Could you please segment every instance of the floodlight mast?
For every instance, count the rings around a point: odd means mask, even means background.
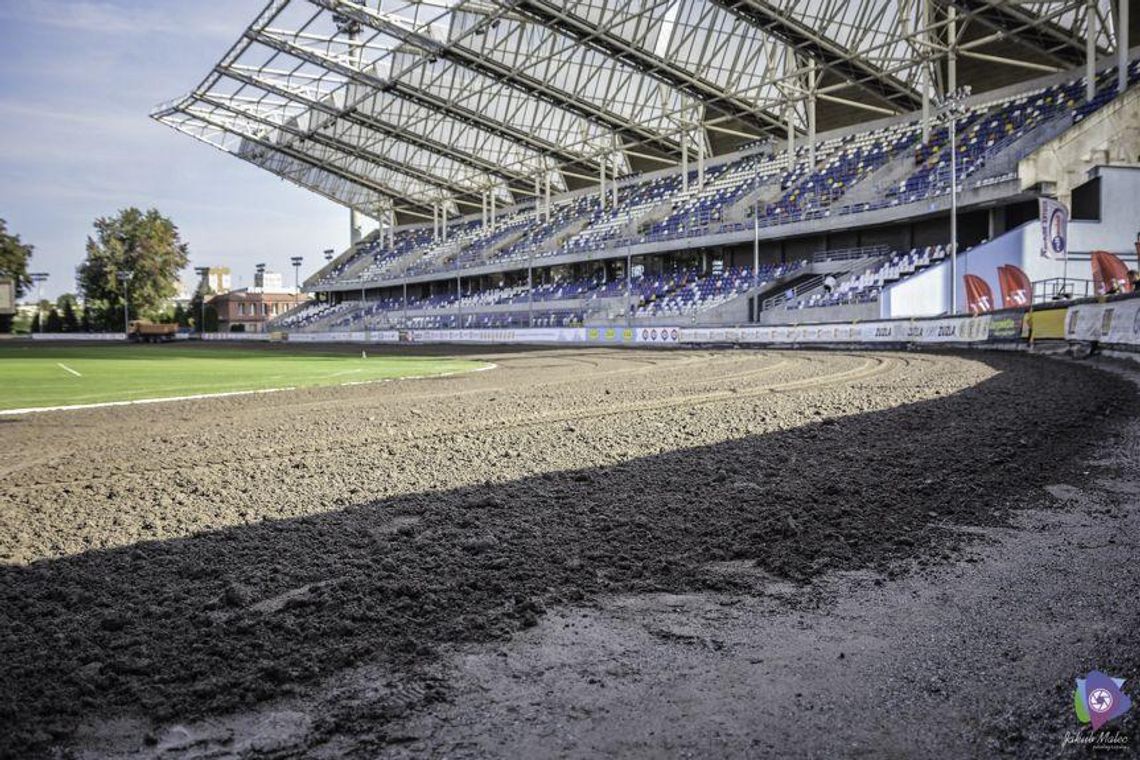
[[[939,119],[947,122],[949,132],[951,199],[950,230],[950,239],[951,283],[950,287],[951,315],[958,315],[957,294],[958,222],[957,203],[958,189],[957,176],[956,121],[965,111],[965,103],[971,92],[971,87],[967,85],[957,88],[943,96],[936,106]]]
[[[303,256],[291,256],[291,262],[295,270],[295,289],[297,294],[301,293],[299,282],[299,274],[300,268],[303,262]]]
[[[129,326],[129,283],[133,275],[133,271],[129,270],[119,270],[116,275],[117,280],[119,281],[123,289],[124,307],[124,336],[128,341],[130,337]]]
[[[39,322],[39,332],[43,335],[44,329],[44,319],[42,311],[42,285],[49,279],[49,274],[44,272],[30,273],[29,278],[37,287],[37,301],[36,305],[37,309],[37,315]]]
[[[200,321],[198,325],[198,331],[200,336],[204,334],[205,330],[205,319],[206,297],[208,293],[209,287],[208,283],[209,267],[195,267],[194,272],[200,276],[199,293],[201,297],[200,306]]]

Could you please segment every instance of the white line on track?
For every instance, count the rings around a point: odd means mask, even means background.
[[[58,411],[69,411],[122,406],[140,405],[193,400],[210,399],[275,393],[298,390],[299,385],[275,388],[224,392],[156,398],[103,402],[84,404],[0,410],[0,416],[9,416]],[[402,376],[363,381],[354,381],[322,386],[305,386],[305,388],[320,388],[369,385],[396,381],[447,377],[490,370],[498,367],[493,362],[474,369],[427,375]]]
[[[82,377],[82,374],[66,365],[61,363],[57,363],[57,366],[77,377]]]

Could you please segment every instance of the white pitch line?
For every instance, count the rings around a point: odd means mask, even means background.
[[[57,367],[58,366],[73,375],[78,377],[82,377],[82,374],[67,366],[61,363],[57,363]]]
[[[85,404],[0,410],[0,416],[13,416],[45,412],[81,410],[123,406],[152,404],[181,401],[210,399],[260,394],[269,394],[297,390],[298,386],[275,388],[187,395],[181,396],[93,403]],[[322,386],[304,386],[304,388],[338,387],[366,385],[406,380],[439,378],[484,371],[496,368],[496,364],[489,363],[475,369],[427,375],[405,376],[364,381],[354,381]]]

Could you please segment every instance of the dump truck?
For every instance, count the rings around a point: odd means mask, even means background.
[[[155,323],[144,320],[135,320],[128,323],[128,339],[133,342],[167,342],[175,340],[178,326],[172,323],[168,324]]]

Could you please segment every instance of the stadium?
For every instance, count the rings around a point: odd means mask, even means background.
[[[306,276],[299,297],[260,311],[256,329],[179,331],[132,320],[125,293],[115,332],[38,333],[0,342],[0,623],[0,757],[997,757],[1140,756],[1139,694],[1140,492],[1140,67],[1140,15],[1129,0],[872,0],[678,0],[646,2],[271,0],[191,90],[153,110],[151,119],[344,207],[352,243]]]

